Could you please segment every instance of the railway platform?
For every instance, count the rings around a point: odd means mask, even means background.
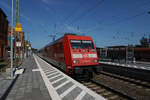
[[[34,56],[31,56],[24,60],[24,61],[20,67],[20,68],[25,69],[23,74],[18,75],[15,82],[10,84],[12,85],[11,88],[9,86],[9,90],[4,95],[6,96],[1,99],[8,100],[52,100],[50,94],[49,96],[48,89],[46,87],[44,82],[41,76],[39,71],[33,71],[33,69],[37,69],[37,66],[35,61],[33,57]]]
[[[68,76],[54,67],[43,60],[39,57],[35,55],[32,56],[25,59],[21,67],[25,69],[24,73],[19,75],[18,76],[9,91],[5,95],[5,100],[105,100],[105,98],[92,91],[73,79]],[[0,90],[1,92],[1,88]]]
[[[138,61],[134,63],[127,63],[123,62],[121,63],[117,62],[103,61],[98,62],[101,64],[113,65],[114,66],[119,66],[131,68],[145,70],[150,70],[150,63],[148,62],[138,62]]]
[[[103,71],[114,73],[118,75],[120,75],[133,78],[140,80],[147,81],[149,82],[150,80],[150,64],[148,62],[144,62],[128,63],[124,63],[112,62],[100,61],[99,64],[100,62],[100,66],[101,66]]]

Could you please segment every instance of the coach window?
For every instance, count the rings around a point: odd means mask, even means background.
[[[63,48],[63,44],[61,42],[60,44],[60,48],[62,49]]]

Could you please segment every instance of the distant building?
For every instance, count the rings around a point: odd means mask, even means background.
[[[21,57],[22,58],[24,54],[25,50],[25,43],[24,36],[24,32],[16,32],[14,28],[13,30],[14,44],[13,43],[14,49],[14,57],[16,58],[17,57]],[[11,29],[9,26],[8,31],[8,43],[9,49],[10,51],[10,47],[11,43],[10,45],[11,41],[10,43],[11,37]]]
[[[0,59],[7,59],[8,55],[7,47],[8,39],[8,22],[6,14],[5,14],[1,8],[0,9]]]
[[[21,22],[18,22],[15,27],[14,38],[15,36],[15,51],[16,57],[22,58],[24,54],[25,46],[24,36],[24,32],[22,31],[22,27],[20,23]],[[19,30],[19,31],[18,32],[18,30]]]

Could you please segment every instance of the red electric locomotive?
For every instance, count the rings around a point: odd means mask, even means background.
[[[59,67],[64,70],[67,74],[72,75],[76,77],[78,76],[87,77],[89,78],[93,76],[93,72],[97,72],[101,69],[96,65],[99,65],[97,53],[96,49],[93,42],[92,38],[88,36],[81,36],[77,35],[65,34],[64,36],[57,40],[52,43],[49,44],[43,48],[43,56],[47,58],[51,63]]]

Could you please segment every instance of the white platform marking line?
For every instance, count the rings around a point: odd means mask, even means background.
[[[137,68],[137,66],[135,65],[132,67]]]
[[[54,76],[50,78],[47,78],[50,80],[59,76],[61,76],[60,72],[59,74]],[[56,73],[55,72],[55,74],[56,74]],[[57,80],[57,79],[56,78],[56,80]]]
[[[65,96],[75,88],[76,88],[76,85],[74,85],[72,86],[61,94],[60,97],[63,98]]]
[[[46,74],[47,72],[48,74],[49,70],[45,70],[47,71],[43,70]]]
[[[50,97],[51,95],[52,100],[61,100],[61,99],[58,94],[57,94],[55,90],[50,83],[43,71],[44,70],[40,70],[40,72],[46,86],[48,90]],[[41,69],[41,67],[38,61],[37,60],[36,56],[34,55],[33,55],[38,67],[40,68],[38,69]]]
[[[45,73],[47,76],[58,72],[56,71],[52,71],[54,72],[47,72]]]
[[[125,66],[125,64],[122,64],[122,66]]]
[[[55,70],[53,69],[47,68],[43,68],[43,70]]]
[[[66,75],[62,72],[57,69],[51,65],[49,64],[45,61],[39,58],[41,60],[44,62],[46,62],[44,63],[56,70],[63,74],[65,78],[66,78],[71,81],[77,86],[81,88],[83,90],[87,92],[85,93],[87,93],[94,97],[95,99],[96,100],[107,100],[105,98],[91,90],[86,87],[82,84],[76,81],[70,77]]]
[[[56,71],[54,70],[47,70],[43,72],[46,72],[44,73]]]
[[[68,80],[66,81],[65,82],[61,84],[54,88],[57,90],[59,88],[60,88],[71,81]]]
[[[65,78],[63,77],[60,78],[50,83],[52,83],[53,84]]]
[[[146,69],[146,68],[142,66],[143,67],[139,67],[142,69]]]
[[[55,73],[56,73],[58,72],[54,72],[52,73],[45,73],[46,76],[49,76]]]
[[[86,92],[82,90],[82,92],[74,99],[77,100],[83,100],[81,99],[85,96]]]
[[[46,73],[47,77],[53,75],[57,73],[60,73],[56,71],[57,72],[50,73]]]
[[[145,68],[148,70],[150,70],[150,67]]]
[[[44,73],[53,72],[57,70],[55,70],[49,70]]]
[[[118,66],[121,65],[117,63]]]
[[[33,73],[35,71],[40,71],[40,69],[32,69]]]
[[[44,72],[50,71],[47,69],[43,69]]]

